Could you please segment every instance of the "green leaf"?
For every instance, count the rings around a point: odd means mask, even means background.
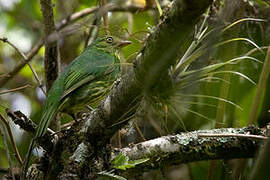
[[[115,167],[126,165],[128,163],[129,159],[128,157],[120,153],[112,162],[112,165]]]
[[[114,167],[116,169],[125,170],[130,168],[134,168],[136,166],[132,164],[127,164],[125,165]]]
[[[129,162],[129,157],[125,155],[120,153],[112,162],[113,168],[117,169],[124,170],[131,168],[133,168],[137,165],[145,162],[149,160],[149,158],[145,158],[136,160],[130,160]]]

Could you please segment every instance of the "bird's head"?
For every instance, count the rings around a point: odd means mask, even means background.
[[[99,49],[112,53],[118,50],[119,49],[124,47],[132,43],[131,42],[131,41],[124,40],[114,36],[105,36],[107,37],[97,38],[97,40],[93,43],[93,47],[94,46]]]

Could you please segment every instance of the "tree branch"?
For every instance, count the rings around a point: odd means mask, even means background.
[[[53,11],[53,5],[51,0],[40,0],[40,6],[42,13],[44,26],[45,38],[45,72],[46,86],[47,92],[49,91],[54,82],[57,78],[60,72],[60,59],[58,46],[57,41],[50,42],[47,38],[50,34],[54,33],[56,29],[55,27]],[[60,128],[60,123],[58,119],[54,118],[51,123],[50,126],[53,130],[59,130]]]
[[[27,84],[23,86],[22,86],[12,89],[11,89],[4,91],[0,92],[0,96],[1,95],[14,92],[19,91],[25,89],[29,87],[31,87],[31,85]]]
[[[223,159],[246,158],[253,157],[264,141],[268,137],[266,137],[269,127],[260,129],[254,126],[250,126],[242,128],[227,128],[207,130],[201,130],[173,135],[164,136],[136,144],[133,144],[121,149],[117,148],[112,151],[111,154],[110,162],[120,154],[127,156],[131,160],[139,160],[147,158],[150,160],[125,171],[118,170],[118,173],[122,176],[128,177],[141,175],[144,172],[154,169],[163,168],[161,167],[167,166],[200,161],[205,160]],[[86,158],[89,152],[89,148],[86,144],[82,143],[72,157],[76,162],[78,164],[84,164],[88,159]],[[213,137],[200,137],[200,134],[208,135]],[[214,134],[218,135],[215,137],[212,135]],[[259,139],[256,137],[265,137]],[[230,137],[227,137],[229,133]]]
[[[241,128],[230,128],[207,130],[202,130],[172,135],[165,136],[140,143],[121,149],[115,149],[112,159],[116,157],[120,153],[128,156],[130,160],[136,160],[145,158],[149,158],[150,160],[126,171],[121,171],[122,174],[128,177],[131,175],[137,175],[150,170],[159,168],[170,165],[178,165],[184,163],[196,162],[204,160],[221,159],[246,158],[253,157],[263,141],[256,138],[244,137],[244,135],[251,135],[255,136],[260,135],[266,138],[266,130],[260,129],[253,126]],[[224,135],[224,137],[199,137],[199,134],[217,134]],[[229,134],[234,134],[237,136],[231,137],[225,137]]]
[[[47,37],[51,34],[55,32],[56,28],[55,29],[53,10],[53,5],[51,0],[40,0],[40,5],[42,13],[44,25],[45,39],[45,69],[46,83],[47,91],[49,90],[56,78],[57,78],[60,71],[60,63],[58,59],[58,51],[57,42],[49,42],[47,41]]]

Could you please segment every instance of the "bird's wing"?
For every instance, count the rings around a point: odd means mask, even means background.
[[[76,71],[71,69],[69,72],[68,76],[65,79],[65,89],[61,97],[61,101],[62,100],[65,98],[72,92],[83,85],[95,80],[103,76],[109,75],[113,70],[114,69],[109,66],[102,66],[104,67],[98,66],[94,66],[95,70],[97,69],[101,69],[100,70],[99,72],[93,71],[90,70],[93,68],[93,65],[91,68],[89,65],[85,65],[85,66],[78,68],[78,70]]]
[[[35,134],[36,138],[44,135],[52,119],[53,119],[59,108],[69,94],[81,86],[85,84],[95,80],[107,74],[109,74],[114,70],[111,70],[111,66],[117,59],[108,54],[95,50],[87,49],[89,50],[85,51],[78,57],[68,66],[54,83],[49,92],[46,101],[38,127]]]
[[[62,96],[61,99],[63,99],[72,92],[76,89],[83,85],[84,84],[89,83],[89,82],[94,80],[96,77],[93,75],[89,75],[85,77],[82,80],[80,77],[76,72],[72,72],[70,76],[76,78],[72,78],[73,80],[68,79],[66,86],[67,87]]]
[[[35,133],[35,138],[43,136],[45,134],[48,127],[51,121],[54,117],[57,111],[60,104],[60,102],[59,100],[61,96],[63,91],[64,91],[63,76],[60,77],[60,78],[55,81],[50,90],[48,93],[47,97],[43,110],[39,124]]]
[[[111,74],[113,70],[113,68],[109,68],[111,69],[107,69],[107,71],[101,74],[97,74],[93,75],[94,74],[88,74],[87,76],[83,76],[83,77],[77,74],[79,73],[75,72],[72,72],[70,75],[70,77],[66,83],[66,88],[61,98],[61,100],[62,100],[72,92],[76,89],[82,86],[83,85],[95,80],[96,79],[98,79],[101,75],[105,76]],[[72,82],[71,80],[72,78]]]

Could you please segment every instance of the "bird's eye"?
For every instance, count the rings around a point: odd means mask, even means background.
[[[111,37],[107,37],[106,40],[107,43],[112,43],[113,42],[113,38]]]

